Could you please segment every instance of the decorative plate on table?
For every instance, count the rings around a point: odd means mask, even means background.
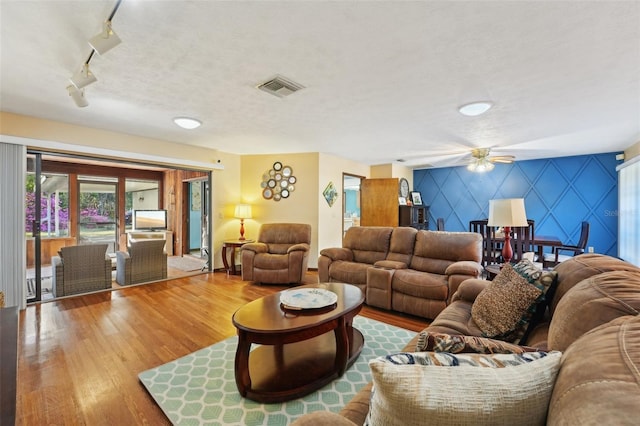
[[[298,289],[288,290],[281,292],[280,301],[285,308],[292,309],[315,309],[330,306],[336,303],[338,298],[337,294],[328,290],[319,288],[302,288]]]

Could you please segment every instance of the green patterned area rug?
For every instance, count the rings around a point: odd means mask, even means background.
[[[278,404],[261,404],[241,397],[236,388],[234,373],[234,362],[237,340],[235,336],[176,360],[138,374],[140,380],[173,424],[182,425],[286,425],[303,414],[314,411],[325,410],[337,412],[371,379],[368,362],[372,358],[401,350],[416,333],[357,315],[354,319],[354,326],[361,331],[365,339],[365,344],[359,357],[343,376],[319,390],[300,399]]]

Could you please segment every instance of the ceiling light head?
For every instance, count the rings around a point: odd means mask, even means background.
[[[121,40],[116,33],[112,29],[111,21],[106,21],[103,25],[103,31],[95,36],[89,40],[89,44],[98,54],[102,55],[116,46],[121,43]]]
[[[468,170],[472,172],[482,173],[490,171],[494,169],[495,165],[486,158],[477,158],[472,161],[467,167]]]
[[[79,107],[84,107],[88,106],[88,102],[84,96],[84,90],[82,89],[78,89],[73,85],[69,85],[67,88],[70,97],[74,100],[75,104]]]
[[[196,119],[187,117],[177,117],[172,121],[181,128],[190,130],[195,129],[201,126],[202,122]]]
[[[458,110],[462,115],[469,116],[478,116],[486,112],[493,106],[493,102],[489,101],[478,101],[459,106]]]
[[[85,63],[81,70],[80,70],[70,78],[71,83],[78,89],[81,89],[88,85],[97,81],[97,79],[90,69],[88,63]]]

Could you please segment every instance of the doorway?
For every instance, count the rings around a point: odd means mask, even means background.
[[[361,182],[365,177],[343,173],[343,236],[350,227],[355,226],[360,226],[361,210],[361,194],[360,190]]]
[[[208,215],[209,183],[208,178],[200,178],[198,179],[185,182],[185,189],[188,193],[188,202],[186,207],[187,211],[185,215],[188,222],[188,237],[185,239],[188,245],[185,248],[185,252],[193,256],[208,260],[209,256],[209,226]]]
[[[42,153],[27,153],[27,170],[25,194],[25,217],[26,257],[27,303],[35,302],[52,298],[52,279],[53,275],[52,258],[62,247],[75,244],[75,240],[70,236],[69,175],[62,173],[43,172],[42,167]]]

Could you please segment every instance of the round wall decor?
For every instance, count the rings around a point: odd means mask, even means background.
[[[284,198],[288,198],[295,189],[296,178],[293,174],[293,170],[291,166],[285,165],[280,160],[273,163],[273,167],[263,173],[260,185],[262,189],[262,197],[269,200],[279,201]]]

